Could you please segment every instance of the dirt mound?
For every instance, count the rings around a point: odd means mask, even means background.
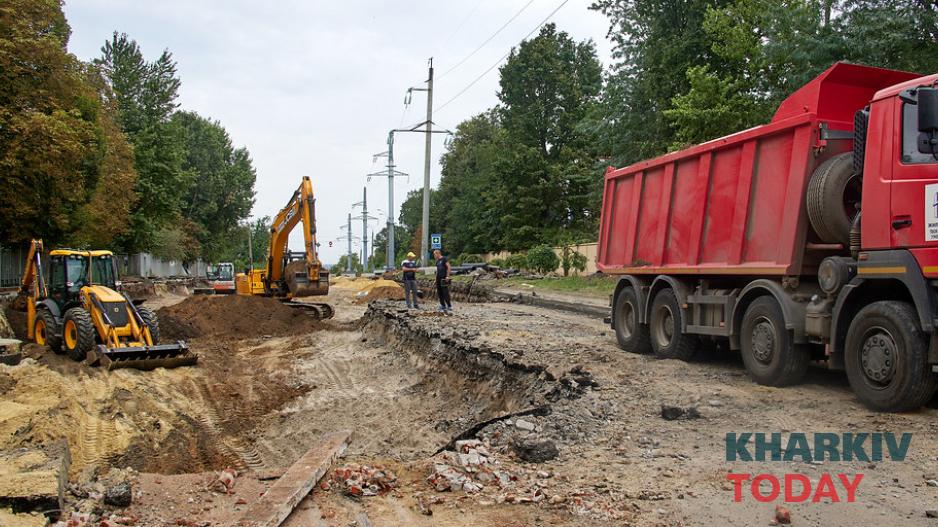
[[[224,337],[243,338],[258,337],[266,335],[277,336],[300,334],[319,329],[319,323],[305,311],[289,307],[274,298],[233,295],[229,296],[215,296],[193,296],[177,304],[159,309],[158,313],[163,340],[209,337]]]
[[[371,288],[357,294],[355,302],[362,304],[381,299],[398,300],[404,300],[404,291],[402,287],[392,282],[393,285],[383,285]]]

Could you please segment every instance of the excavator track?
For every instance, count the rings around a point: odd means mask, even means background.
[[[331,305],[324,303],[315,303],[299,302],[290,300],[292,301],[285,301],[284,304],[291,308],[303,310],[318,320],[332,319],[335,313],[334,309]]]

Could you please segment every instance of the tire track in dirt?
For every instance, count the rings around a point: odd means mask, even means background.
[[[205,433],[216,440],[215,445],[225,457],[230,458],[233,466],[239,470],[251,469],[256,470],[263,470],[266,466],[260,454],[252,445],[248,445],[238,437],[225,431],[223,427],[225,420],[219,417],[212,395],[204,380],[189,379],[189,382],[193,390],[198,396],[204,408],[196,417],[196,421],[203,429]]]

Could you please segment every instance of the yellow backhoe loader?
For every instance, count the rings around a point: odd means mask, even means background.
[[[253,295],[270,296],[286,301],[287,305],[308,310],[319,319],[333,318],[334,310],[328,303],[292,302],[295,298],[327,295],[329,288],[329,274],[319,259],[316,240],[315,203],[311,181],[308,176],[304,176],[301,184],[288,203],[272,221],[266,269],[252,269],[245,273],[238,273],[235,278],[236,293],[242,295]],[[304,252],[290,252],[288,245],[290,232],[302,222],[305,248]]]
[[[20,296],[25,300],[28,317],[28,337],[40,345],[47,345],[56,353],[66,352],[72,359],[111,369],[128,367],[142,369],[191,365],[197,363],[197,356],[189,351],[187,344],[182,341],[159,345],[159,325],[156,313],[144,307],[138,306],[125,294],[119,292],[120,286],[111,251],[98,250],[90,251],[62,249],[50,251],[51,264],[46,276],[42,273],[42,240],[32,240],[21,285]]]

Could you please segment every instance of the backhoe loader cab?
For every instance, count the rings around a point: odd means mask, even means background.
[[[44,277],[41,263],[42,243],[34,240],[22,282],[21,294],[30,297],[27,306],[29,335],[38,345],[47,345],[56,353],[67,353],[73,360],[102,365],[109,369],[124,367],[147,369],[163,366],[170,367],[194,364],[198,358],[189,352],[186,343],[159,344],[159,325],[156,313],[144,307],[138,307],[122,292],[111,251],[86,251],[63,249],[51,251],[48,272]]]

